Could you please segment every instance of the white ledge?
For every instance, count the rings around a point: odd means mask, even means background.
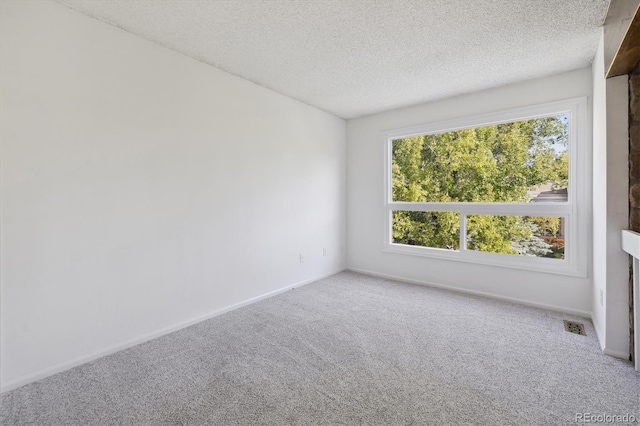
[[[634,257],[640,259],[640,233],[628,230],[622,230],[622,249]]]
[[[634,343],[633,356],[636,371],[640,371],[640,233],[628,230],[622,230],[622,249],[634,257],[633,262],[633,299],[634,311],[633,315],[634,321]]]

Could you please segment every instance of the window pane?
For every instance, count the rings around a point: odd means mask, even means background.
[[[444,249],[455,250],[459,250],[459,235],[460,217],[459,213],[453,212],[424,212],[402,211],[394,211],[392,221],[393,243]]]
[[[392,201],[413,202],[532,202],[567,201],[569,167],[568,148],[569,114],[554,116],[448,132],[392,140]]]
[[[485,215],[468,215],[467,220],[467,249],[495,253],[500,253],[524,256],[564,259],[565,220],[560,217],[505,216]]]

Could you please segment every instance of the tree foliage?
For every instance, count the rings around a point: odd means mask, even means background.
[[[407,202],[530,202],[530,190],[549,183],[555,190],[568,187],[567,116],[557,116],[405,138],[394,140],[392,145],[392,180],[393,200]],[[515,216],[469,215],[467,219],[467,244],[470,249],[500,253],[542,256],[555,255],[543,237],[557,237],[560,230],[559,218],[538,218]],[[393,215],[393,238],[396,243],[451,249],[459,249],[459,214],[454,212],[417,212],[395,211]]]

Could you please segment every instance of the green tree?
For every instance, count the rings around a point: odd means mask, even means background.
[[[555,190],[568,187],[567,120],[566,116],[557,116],[393,140],[392,148],[392,193],[394,201],[416,202],[530,202],[529,190],[549,182]],[[542,256],[550,255],[552,251],[540,235],[558,235],[560,219],[510,216],[470,215],[467,221],[467,244],[470,249],[493,252]],[[394,211],[393,216],[393,238],[396,243],[451,249],[459,249],[459,214],[452,212],[420,212]]]

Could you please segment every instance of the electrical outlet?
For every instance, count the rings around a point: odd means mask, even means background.
[[[327,249],[325,248],[323,248],[323,256],[324,256],[326,257],[328,253]]]
[[[600,289],[600,305],[603,306],[604,304],[604,298],[603,289]]]
[[[299,259],[300,263],[304,263],[304,257],[302,253],[301,253],[299,257]]]

